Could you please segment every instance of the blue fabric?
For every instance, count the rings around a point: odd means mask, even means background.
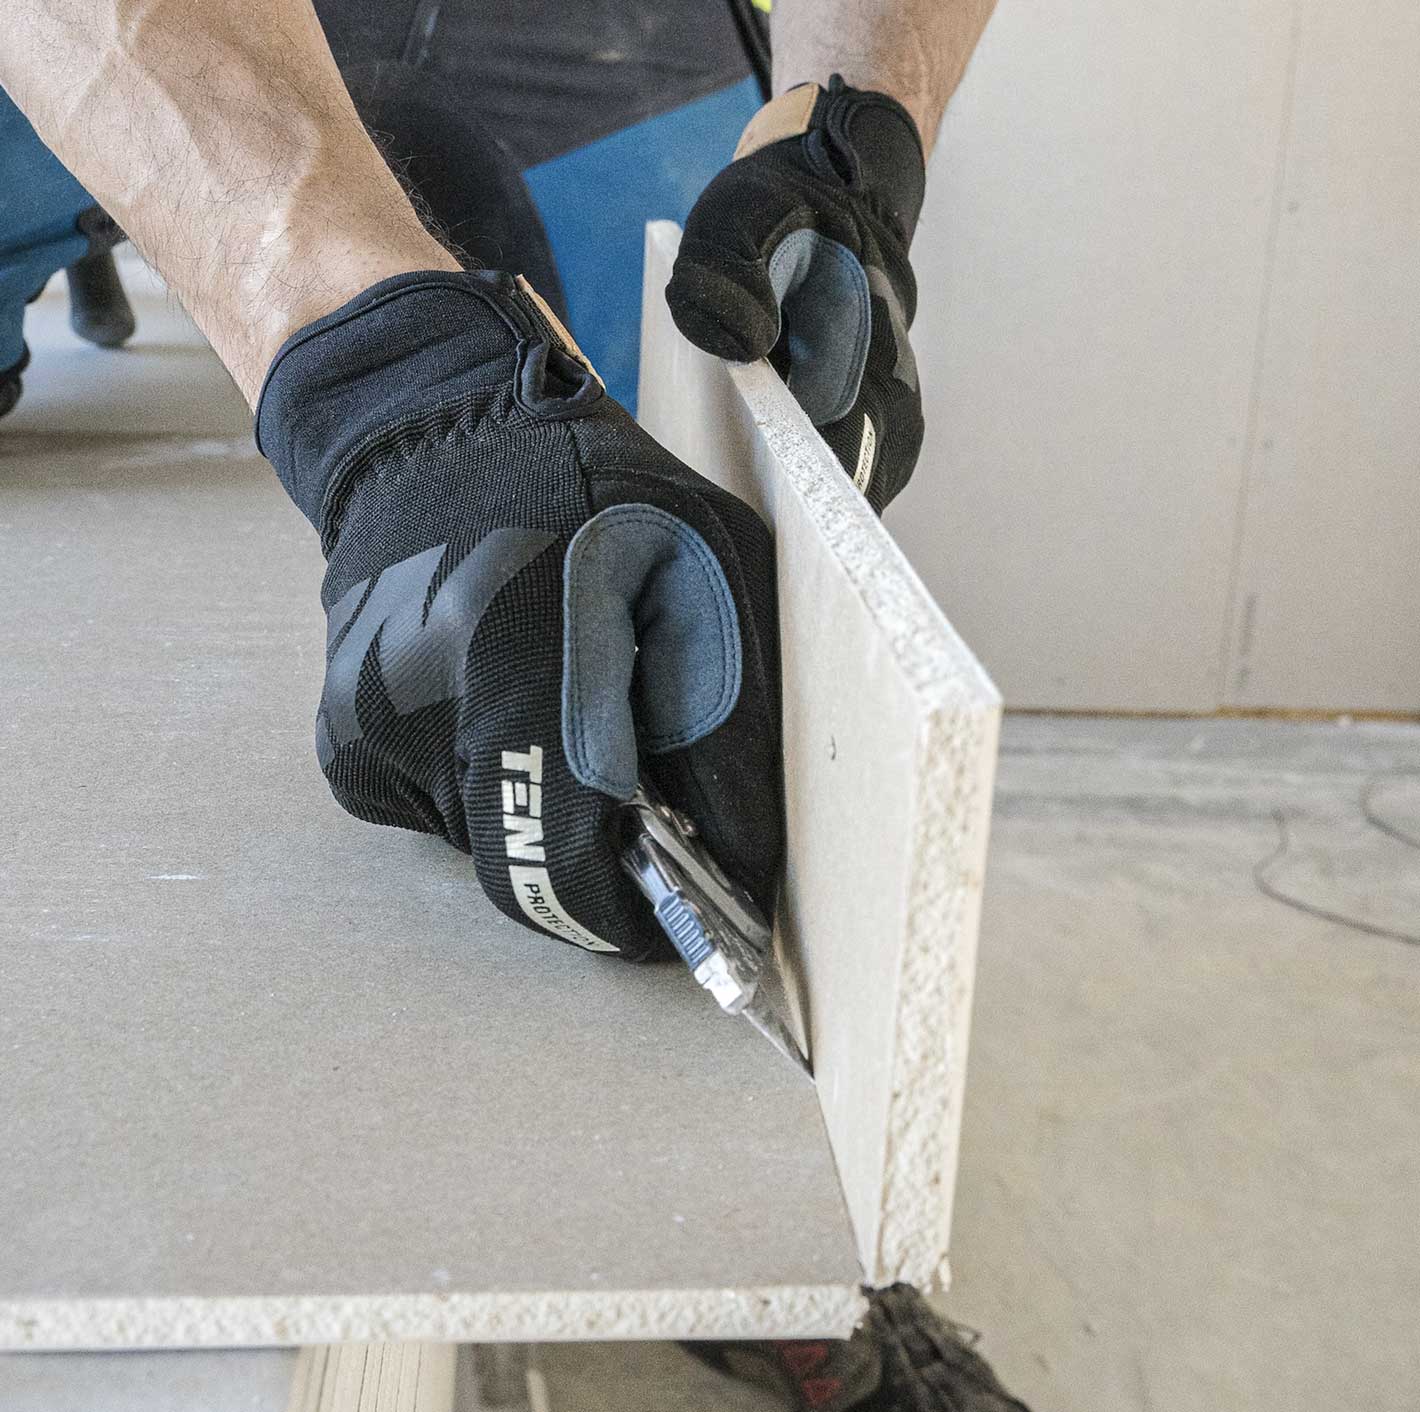
[[[0,371],[17,364],[23,351],[22,329],[24,305],[56,271],[73,263],[88,251],[88,242],[75,225],[79,214],[96,203],[40,140],[14,103],[0,90]]]
[[[602,510],[581,527],[567,548],[564,571],[562,737],[568,765],[580,783],[625,801],[638,784],[638,745],[653,755],[695,744],[724,722],[740,696],[743,666],[738,614],[723,567],[700,534],[676,516],[650,504],[624,503]]]
[[[702,190],[731,158],[740,133],[762,103],[756,80],[749,78],[713,94],[634,125],[524,171],[524,178],[543,219],[562,280],[574,336],[604,380],[609,393],[634,413],[637,395],[644,229],[647,220],[670,219],[683,223]]]

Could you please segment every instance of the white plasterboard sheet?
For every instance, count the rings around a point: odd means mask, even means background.
[[[775,530],[784,673],[786,802],[789,848],[780,937],[806,1013],[819,1092],[865,1267],[874,1284],[901,1278],[927,1285],[944,1277],[999,707],[996,690],[768,365],[731,368],[692,349],[674,330],[662,297],[679,234],[669,222],[649,227],[640,412],[650,429],[693,466],[757,504]]]
[[[1284,123],[1292,0],[1123,6],[1112,0],[1081,0],[1064,11],[1045,0],[1011,0],[998,6],[944,123],[912,252],[920,292],[914,333],[927,417],[922,468],[886,517],[924,578],[1015,708],[1213,710],[1220,704],[1219,676],[1277,156]],[[1390,43],[1394,28],[1378,20],[1363,26],[1377,46]]]
[[[1352,12],[1321,0],[1301,0],[1294,32],[1294,94],[1275,203],[1275,248],[1265,313],[1225,693],[1229,706],[1415,712],[1420,703],[1420,494],[1420,267],[1415,244],[1420,227],[1420,9],[1406,0],[1384,0],[1358,25]]]
[[[845,1334],[861,1306],[854,1241],[812,1088],[745,1024],[725,1019],[677,968],[628,966],[537,938],[498,916],[481,898],[469,861],[437,841],[357,823],[334,806],[315,763],[311,730],[324,659],[316,540],[257,457],[178,438],[94,440],[0,429],[0,617],[0,1072],[0,1347],[113,1347],[282,1343],[370,1338],[464,1340]]]

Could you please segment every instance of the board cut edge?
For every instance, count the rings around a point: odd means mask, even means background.
[[[156,1297],[135,1299],[49,1299],[0,1303],[0,1350],[70,1350],[116,1348],[288,1346],[356,1342],[531,1342],[538,1341],[843,1337],[850,1333],[865,1309],[858,1286],[829,1284],[714,1289],[410,1294],[335,1296]]]

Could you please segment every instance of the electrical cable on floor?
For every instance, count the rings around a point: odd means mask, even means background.
[[[1268,871],[1285,857],[1290,848],[1290,839],[1285,813],[1280,809],[1273,809],[1272,815],[1277,827],[1279,839],[1276,849],[1253,867],[1253,876],[1256,886],[1264,895],[1273,900],[1312,917],[1335,924],[1381,939],[1395,941],[1407,945],[1420,946],[1420,934],[1408,933],[1315,906],[1283,891],[1269,880]]]
[[[1409,847],[1420,850],[1420,837],[1401,828],[1376,813],[1373,804],[1374,794],[1381,784],[1398,776],[1420,776],[1420,769],[1399,769],[1377,772],[1369,778],[1361,793],[1360,808],[1367,822],[1390,837]]]

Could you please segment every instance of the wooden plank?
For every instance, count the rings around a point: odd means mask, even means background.
[[[0,956],[0,1347],[53,1348],[652,1337],[757,1337],[847,1333],[859,1309],[861,1268],[813,1089],[746,1025],[725,1019],[675,967],[630,967],[531,937],[485,904],[467,859],[435,841],[356,823],[332,804],[314,759],[310,729],[324,660],[316,540],[257,457],[175,435],[145,440],[40,433],[0,430]],[[38,346],[32,378],[47,397],[87,397],[90,385]],[[180,381],[191,359],[154,360]]]
[[[1225,698],[1231,706],[1410,712],[1420,707],[1420,555],[1420,503],[1415,484],[1420,455],[1420,271],[1414,248],[1420,225],[1420,84],[1420,9],[1405,0],[1382,0],[1359,25],[1345,6],[1302,0],[1298,8],[1293,106],[1276,212],[1276,246],[1253,434]]]
[[[450,1412],[454,1404],[457,1345],[414,1341],[399,1343],[360,1342],[302,1347],[293,1375],[287,1412]]]
[[[662,294],[679,239],[675,226],[663,222],[649,228],[639,414],[648,428],[689,463],[756,505],[776,532],[783,665],[788,863],[779,939],[807,1021],[818,1092],[869,1281],[905,1279],[924,1286],[944,1278],[978,922],[1000,706],[995,689],[767,363],[732,368],[697,352],[674,331]]]
[[[886,517],[915,565],[1014,707],[1210,711],[1220,704],[1220,663],[1227,627],[1231,567],[1279,141],[1283,130],[1292,0],[1128,6],[1113,0],[1078,0],[1066,25],[1049,0],[1000,3],[946,117],[913,250],[921,298],[914,334],[928,412],[922,470]],[[1413,94],[1414,51],[1398,52],[1375,92],[1401,104]],[[1398,23],[1375,21],[1347,41],[1390,46]],[[1389,141],[1400,153],[1414,120],[1394,125]],[[1346,123],[1331,123],[1339,141],[1350,142]],[[1336,27],[1350,12],[1334,5]]]

